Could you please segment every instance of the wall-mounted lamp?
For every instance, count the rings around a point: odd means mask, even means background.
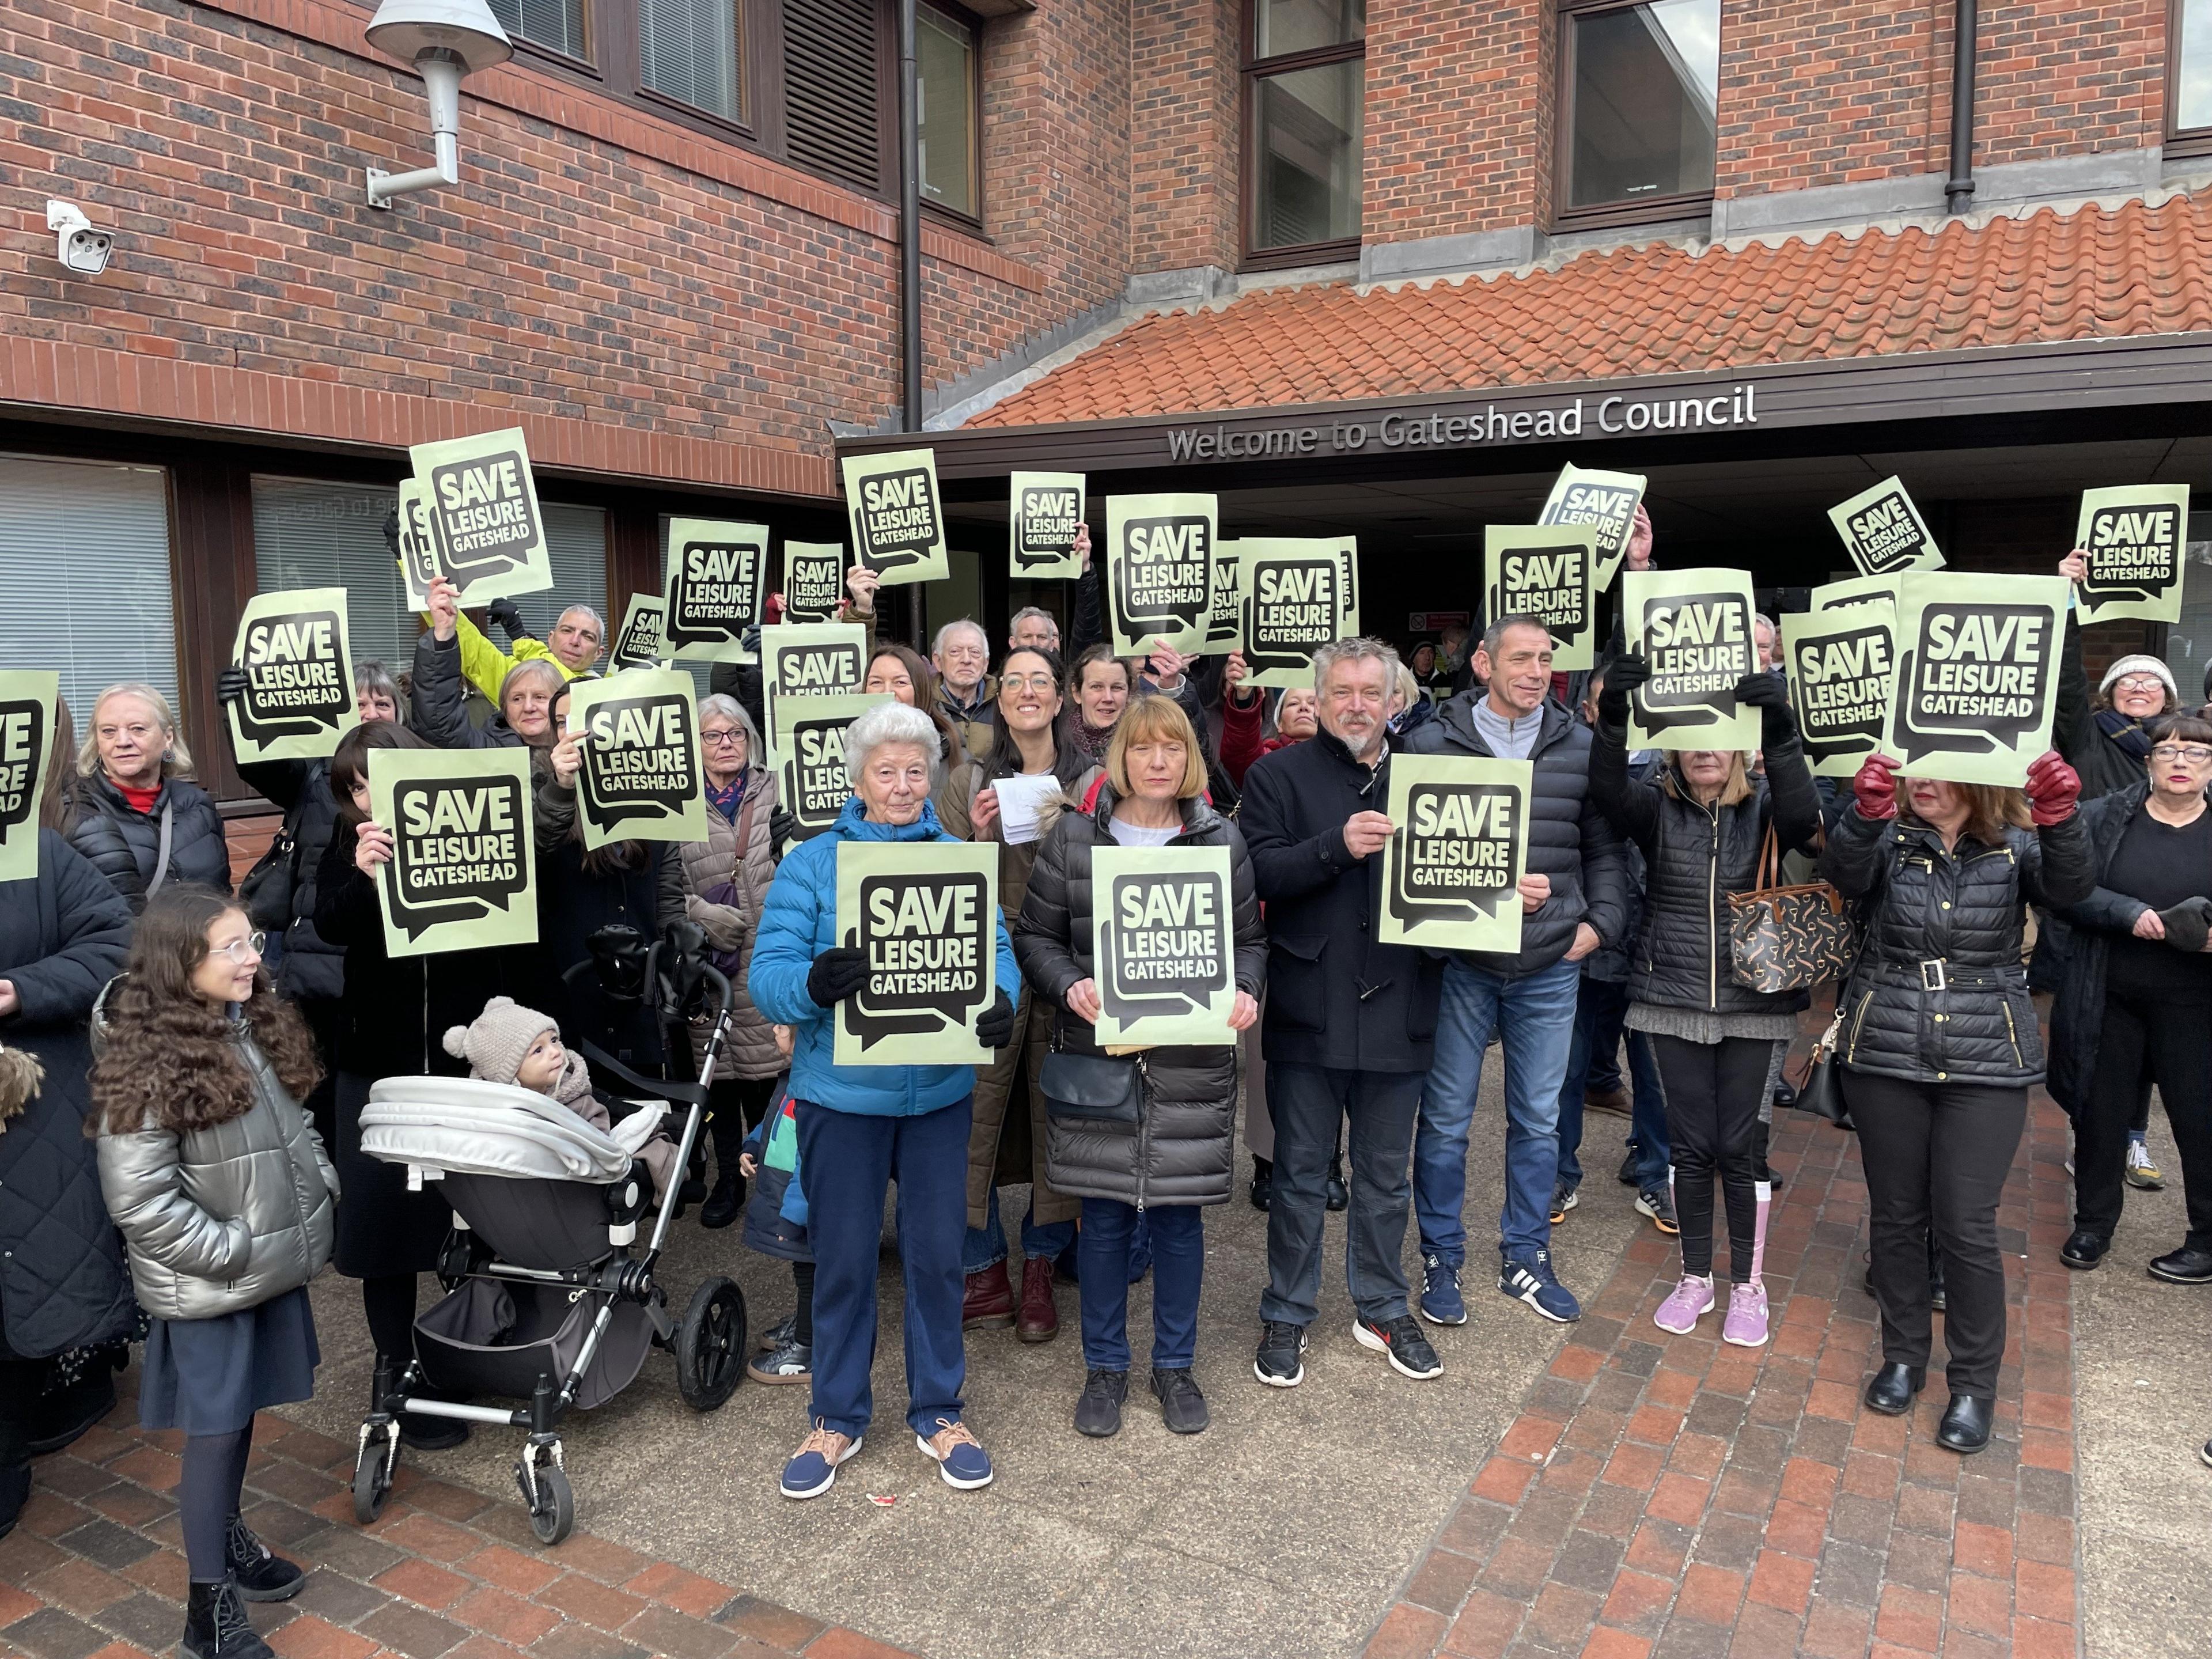
[[[395,174],[373,166],[366,170],[370,206],[388,210],[396,197],[459,181],[459,84],[464,76],[506,62],[513,54],[511,41],[483,0],[384,0],[365,33],[369,43],[383,52],[414,66],[423,80],[429,105],[436,166]]]

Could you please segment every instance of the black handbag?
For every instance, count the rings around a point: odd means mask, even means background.
[[[254,927],[265,931],[280,933],[290,925],[294,898],[295,838],[289,819],[272,839],[269,848],[241,881],[238,891],[239,901]]]
[[[1796,1107],[1848,1130],[1855,1128],[1840,1082],[1840,1062],[1836,1057],[1836,1047],[1844,1018],[1840,1008],[1835,1019],[1814,1048],[1805,1081],[1799,1091]]]
[[[1137,1125],[1140,1115],[1140,1085],[1138,1064],[1133,1057],[1073,1054],[1054,1048],[1042,1058],[1039,1082],[1050,1118],[1082,1123]]]

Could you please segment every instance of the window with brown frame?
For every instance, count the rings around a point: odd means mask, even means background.
[[[647,90],[738,125],[746,123],[744,24],[745,0],[638,0],[641,85]]]
[[[1553,216],[1563,223],[1637,223],[1685,216],[1707,210],[1714,187],[1721,0],[1561,0],[1559,12],[1557,192]]]
[[[916,85],[921,196],[925,204],[971,221],[980,221],[980,91],[976,27],[938,8],[921,5],[916,11]]]
[[[1249,19],[1245,76],[1244,244],[1247,264],[1279,266],[1334,260],[1356,254],[1361,231],[1365,0],[1253,0]]]
[[[2197,155],[2212,153],[2212,0],[2171,0],[2169,13],[2167,153]]]

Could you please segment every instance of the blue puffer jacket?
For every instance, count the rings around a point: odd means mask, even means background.
[[[830,830],[803,842],[785,857],[769,890],[759,921],[747,987],[755,1007],[770,1021],[795,1028],[789,1088],[794,1097],[840,1110],[869,1115],[918,1115],[950,1105],[973,1091],[975,1068],[970,1066],[836,1066],[832,1060],[834,1032],[831,1013],[817,1004],[807,992],[806,980],[817,956],[836,946],[836,849],[846,841],[952,841],[928,804],[914,823],[896,827],[866,819],[860,799],[854,795]],[[1019,999],[1019,973],[1003,917],[997,919],[996,986],[1012,1001]]]

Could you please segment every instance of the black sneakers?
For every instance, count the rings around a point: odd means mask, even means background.
[[[227,1565],[241,1596],[250,1602],[273,1602],[290,1600],[303,1587],[306,1574],[300,1566],[271,1553],[245,1524],[240,1516],[234,1514],[230,1517],[226,1534]]]
[[[1304,1377],[1303,1356],[1308,1344],[1305,1327],[1283,1322],[1263,1319],[1261,1334],[1255,1362],[1255,1373],[1260,1382],[1271,1387],[1289,1388],[1298,1386]]]
[[[1151,1380],[1151,1389],[1161,1402],[1164,1425],[1171,1432],[1187,1435],[1200,1433],[1209,1425],[1210,1417],[1206,1403],[1188,1368],[1154,1369]]]
[[[1408,1377],[1424,1381],[1442,1375],[1442,1362],[1411,1315],[1403,1315],[1382,1322],[1362,1316],[1355,1322],[1354,1336],[1362,1346],[1383,1352],[1394,1370]]]
[[[1127,1387],[1127,1372],[1121,1370],[1091,1370],[1074,1410],[1073,1425],[1078,1432],[1090,1437],[1109,1437],[1118,1432]]]

